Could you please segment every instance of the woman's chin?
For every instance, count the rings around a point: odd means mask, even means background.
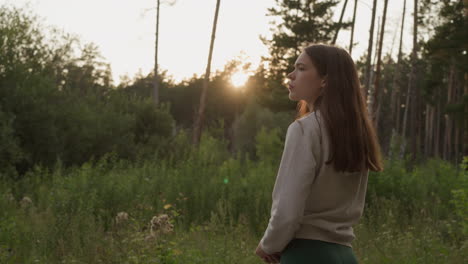
[[[292,93],[290,91],[289,95],[289,99],[293,101],[298,101],[298,97],[297,99],[296,96]]]

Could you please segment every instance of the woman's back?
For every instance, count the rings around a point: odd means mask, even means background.
[[[352,225],[357,223],[363,212],[367,182],[368,170],[356,173],[337,172],[331,164],[325,164],[330,151],[330,140],[318,110],[294,121],[288,128],[285,144],[272,195],[271,218],[267,229],[260,243],[267,252],[280,252],[292,238],[315,239],[339,244],[351,247],[351,242],[355,238]]]
[[[299,123],[303,129],[304,133],[309,133],[308,137],[319,137],[318,141],[321,146],[313,146],[313,151],[317,157],[317,166],[315,178],[311,187],[310,193],[306,199],[303,218],[300,222],[301,226],[294,236],[297,238],[302,238],[319,239],[325,241],[346,245],[351,247],[351,242],[355,237],[353,232],[352,225],[356,224],[362,215],[364,206],[367,187],[368,174],[368,170],[357,172],[337,172],[331,164],[324,164],[330,154],[330,141],[328,132],[324,123],[321,119],[320,110],[294,121]]]

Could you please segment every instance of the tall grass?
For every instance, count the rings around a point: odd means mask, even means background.
[[[271,196],[282,147],[278,130],[262,131],[256,136],[258,160],[239,154],[232,155],[227,151],[226,143],[205,133],[198,148],[190,146],[188,135],[182,132],[173,141],[171,151],[157,155],[153,158],[131,163],[117,159],[111,154],[96,162],[89,162],[80,167],[64,168],[59,164],[51,171],[36,167],[18,182],[0,181],[0,263],[262,263],[253,253],[267,225],[270,212]],[[361,263],[466,263],[467,255],[466,203],[467,179],[466,167],[459,169],[441,160],[431,160],[408,172],[403,161],[387,162],[385,172],[370,175],[366,206],[363,218],[355,228],[356,238],[353,247]],[[160,235],[157,239],[148,239],[152,216],[167,213],[175,227],[173,233]],[[119,212],[128,212],[129,218],[125,223],[117,223],[115,219]]]

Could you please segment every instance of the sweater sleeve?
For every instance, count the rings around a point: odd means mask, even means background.
[[[310,131],[304,132],[300,123],[296,119],[288,128],[286,135],[285,144],[272,195],[272,201],[271,216],[269,220],[268,226],[259,244],[265,253],[270,254],[281,252],[293,238],[295,233],[300,228],[300,221],[304,213],[305,203],[308,196],[315,177],[315,169],[317,164],[313,149],[318,147],[317,135]]]

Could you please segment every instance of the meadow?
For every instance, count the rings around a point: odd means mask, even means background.
[[[262,263],[254,251],[268,223],[272,192],[282,146],[277,130],[262,130],[256,137],[257,160],[242,154],[232,155],[226,149],[226,142],[205,132],[198,147],[191,146],[188,134],[182,131],[173,139],[171,151],[135,162],[118,159],[111,153],[98,160],[92,160],[80,166],[66,168],[58,162],[52,170],[37,166],[18,181],[3,179],[0,183],[0,263],[220,263]],[[430,159],[408,170],[405,161],[386,158],[384,172],[370,173],[364,215],[355,228],[356,237],[353,247],[360,263],[464,263],[468,260],[467,183],[467,156],[459,167],[438,159]],[[162,215],[167,215],[166,229],[158,222]]]

